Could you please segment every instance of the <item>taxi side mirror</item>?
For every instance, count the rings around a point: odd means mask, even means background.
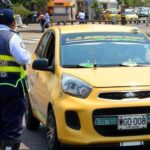
[[[40,70],[43,71],[41,70],[46,71],[53,71],[53,67],[49,66],[48,63],[48,59],[43,58],[39,58],[39,59],[34,60],[32,64],[32,68],[36,70]]]

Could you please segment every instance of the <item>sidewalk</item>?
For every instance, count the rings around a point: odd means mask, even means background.
[[[18,31],[21,32],[38,32],[36,33],[41,32],[41,29],[40,24],[36,23],[37,24],[29,24],[28,26],[24,25],[20,28],[21,27],[18,27]],[[148,26],[146,26],[146,22],[145,24],[137,24],[139,25],[135,24],[129,24],[125,25],[128,26],[137,27],[138,28],[149,36],[150,36],[150,25]]]
[[[24,23],[24,25],[20,27],[17,27],[17,30],[20,32],[41,32],[41,28],[40,24],[36,23],[37,24],[29,24],[27,27]]]

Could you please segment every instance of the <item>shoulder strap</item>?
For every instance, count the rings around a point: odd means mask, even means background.
[[[9,39],[10,41],[10,39],[13,35],[14,34],[18,34],[19,36],[19,32],[15,31],[11,29],[10,28],[11,35],[10,33]]]

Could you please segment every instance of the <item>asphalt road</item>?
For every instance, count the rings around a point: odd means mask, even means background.
[[[48,150],[46,139],[46,129],[45,127],[41,125],[38,131],[31,131],[27,130],[25,126],[25,122],[23,120],[23,125],[24,127],[22,135],[22,141],[21,145],[20,150]],[[40,32],[40,30],[41,30],[39,25],[29,25],[29,27],[24,29],[20,28],[18,29],[21,31],[20,34],[21,35],[23,40],[25,44],[27,49],[29,50],[31,54],[35,51],[37,45],[43,33]],[[147,34],[150,30],[150,27],[146,27],[146,25],[144,24],[142,25],[130,25],[133,26],[137,26],[141,28],[142,30],[147,32]],[[136,150],[138,150],[138,148],[133,148]],[[128,148],[122,148],[126,150]],[[140,150],[144,148],[139,148]],[[33,30],[32,32],[29,30]],[[131,148],[132,150],[134,149],[132,148]]]

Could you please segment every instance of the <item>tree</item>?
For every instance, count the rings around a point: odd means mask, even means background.
[[[150,0],[124,0],[124,2],[127,8],[128,7],[139,7],[146,6],[150,6]]]
[[[99,5],[97,0],[94,0],[92,4],[91,8],[94,9],[95,14],[95,18],[98,19],[100,15],[100,10]]]
[[[24,18],[29,15],[33,13],[27,9],[22,5],[15,5],[14,7],[13,5],[13,9],[15,13],[15,14],[19,14],[23,17],[21,18]]]
[[[32,10],[31,7],[34,3],[35,4],[37,8],[37,10],[41,10],[40,9],[45,7],[45,6],[49,0],[11,0],[14,5],[18,4],[22,5],[26,8]]]
[[[30,15],[33,16],[30,14],[33,14],[33,11],[39,11],[44,8],[49,0],[11,0],[12,4],[13,4],[13,8],[16,14],[19,14],[23,17],[21,18],[25,18]]]

